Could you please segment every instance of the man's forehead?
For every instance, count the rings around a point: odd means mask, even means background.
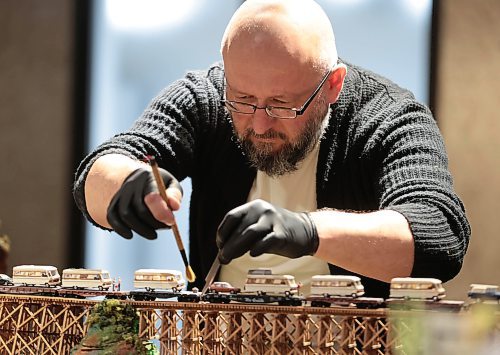
[[[247,56],[233,55],[225,55],[223,59],[225,71],[227,78],[234,80],[252,81],[253,80],[265,80],[283,82],[307,81],[307,78],[314,77],[318,71],[318,67],[314,65],[312,61],[305,58],[295,58],[291,56],[283,55],[270,56],[263,53],[260,55],[255,55],[251,54]]]
[[[311,77],[295,71],[291,70],[286,71],[281,69],[271,70],[263,68],[254,72],[247,70],[248,68],[243,67],[239,71],[237,66],[236,68],[226,69],[226,83],[232,92],[247,95],[259,96],[263,95],[278,98],[282,97],[285,98],[295,97],[306,91],[311,81]]]

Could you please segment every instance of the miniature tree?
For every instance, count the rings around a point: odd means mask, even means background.
[[[104,300],[103,302],[96,304],[87,320],[88,330],[86,336],[82,339],[81,343],[72,349],[71,354],[76,355],[84,354],[89,355],[113,355],[117,354],[122,355],[134,354],[147,355],[154,355],[158,353],[154,345],[149,342],[143,342],[138,336],[138,316],[136,310],[130,305],[121,303],[117,300]]]

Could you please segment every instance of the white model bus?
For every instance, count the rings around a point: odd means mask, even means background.
[[[420,299],[429,299],[438,300],[445,297],[445,291],[441,280],[433,278],[421,278],[401,277],[391,279],[390,292],[390,298]]]
[[[13,267],[13,275],[12,280],[14,284],[26,285],[41,286],[56,286],[60,284],[60,276],[56,267],[52,266],[44,265],[21,265]]]
[[[113,283],[108,271],[101,269],[68,268],[70,269],[64,269],[62,275],[62,282],[61,286],[64,288],[72,288],[76,289],[85,288],[97,288],[101,290],[107,290],[112,287]]]
[[[483,300],[484,301],[490,301],[492,300],[498,302],[500,301],[500,294],[498,285],[482,284],[471,284],[468,293],[468,297],[479,301]]]
[[[314,275],[311,279],[311,285],[310,292],[311,296],[318,296],[323,297],[338,296],[343,297],[347,296],[356,297],[364,295],[364,288],[359,277],[346,275]]]
[[[182,276],[181,272],[176,270],[160,269],[140,269],[135,271],[134,276],[134,288],[143,288],[149,291],[157,289],[170,289],[175,292],[181,290],[185,285],[185,281]]]
[[[260,268],[258,269],[252,269],[248,271],[247,278],[244,285],[244,292],[255,292],[258,294],[282,294],[289,295],[298,293],[298,286],[293,275],[281,275],[273,274],[271,269]]]

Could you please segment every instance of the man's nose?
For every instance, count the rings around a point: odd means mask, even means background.
[[[275,123],[276,119],[268,115],[265,109],[257,109],[253,115],[252,126],[253,129],[256,134],[263,134],[266,132],[275,125]]]

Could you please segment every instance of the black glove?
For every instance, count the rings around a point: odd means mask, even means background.
[[[276,254],[291,258],[296,258],[306,255],[312,255],[317,251],[319,240],[316,228],[308,213],[302,212],[294,212],[274,206],[264,200],[255,200],[234,209],[227,213],[218,229],[216,240],[220,253],[219,261],[223,264],[227,264],[233,259],[241,256],[250,250],[250,255],[254,257],[266,253]]]
[[[143,168],[139,168],[132,172],[124,181],[122,185],[112,199],[107,210],[107,220],[116,233],[127,239],[133,238],[132,230],[144,237],[148,239],[157,239],[156,229],[164,228],[168,228],[168,226],[154,218],[148,207],[144,204],[144,197],[151,192],[158,191],[156,183],[153,174],[150,170]],[[174,176],[165,170],[160,168],[160,174],[165,184],[166,188],[173,187],[177,188],[182,194],[182,188]]]

